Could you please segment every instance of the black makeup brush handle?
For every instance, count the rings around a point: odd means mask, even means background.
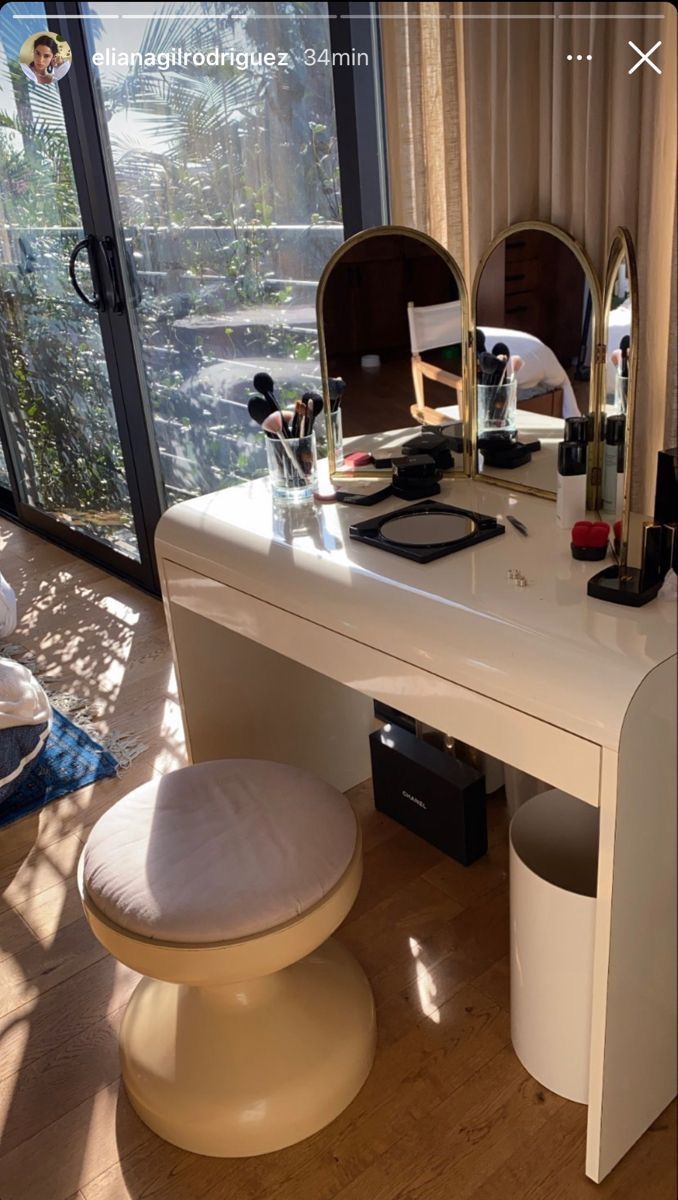
[[[346,388],[346,382],[340,377],[335,377],[328,380],[328,385],[330,401],[330,411],[335,412],[340,408],[342,400],[343,394]]]

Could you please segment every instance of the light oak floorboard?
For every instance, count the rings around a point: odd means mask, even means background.
[[[63,1043],[50,1055],[37,1060],[0,1082],[0,1120],[3,1154],[8,1154],[23,1142],[34,1137],[52,1124],[54,1118],[53,1097],[58,1093],[62,1111],[70,1111],[104,1087],[119,1080],[118,1028],[124,1011],[124,1006],[106,1019],[88,1027],[76,1036]]]
[[[106,956],[72,976],[49,991],[17,1008],[0,1020],[0,1080],[41,1059],[50,1060],[61,1045],[112,1014],[127,1002],[140,977],[135,972]]]
[[[64,1200],[80,1187],[88,1199],[84,1180],[91,1180],[145,1141],[160,1142],[139,1119],[130,1107],[120,1083],[116,1082],[91,1096],[76,1108],[56,1118],[52,1124],[8,1154],[0,1157],[0,1195],[3,1200]],[[126,1199],[129,1193],[122,1191],[118,1193],[119,1200]]]
[[[148,746],[121,777],[85,788],[0,832],[0,1200],[348,1200],[637,1200],[675,1200],[676,1105],[664,1113],[599,1188],[584,1178],[585,1110],[548,1092],[526,1074],[510,1047],[506,811],[501,793],[488,798],[489,854],[470,868],[462,867],[374,810],[369,780],[348,793],[363,828],[366,870],[359,898],[338,936],[360,959],[376,992],[379,1046],[373,1071],[353,1104],[328,1128],[283,1152],[254,1159],[220,1160],[191,1155],[160,1140],[135,1116],[119,1083],[116,1035],[122,1011],[139,977],[104,954],[81,915],[74,872],[90,827],[105,810],[130,789],[187,761],[161,604],[11,524],[0,521],[1,563],[19,592],[21,625],[12,639],[30,651],[41,673],[88,702],[102,733],[135,731]]]
[[[28,898],[15,906],[14,912],[20,914],[27,926],[32,932],[34,937],[44,942],[53,941],[59,931],[80,918],[82,914],[82,906],[75,877],[71,876],[61,882]]]
[[[507,955],[497,961],[474,980],[474,984],[477,989],[508,1012],[510,1008],[510,963],[509,956]]]
[[[64,883],[73,876],[84,842],[75,834],[69,834],[44,846],[35,829],[35,840],[23,859],[19,858],[0,872],[0,897],[5,909],[16,907],[47,890]],[[31,816],[0,832],[0,846],[13,830],[33,820]]]
[[[0,963],[16,954],[35,941],[35,934],[22,917],[18,910],[11,910],[0,914]]]

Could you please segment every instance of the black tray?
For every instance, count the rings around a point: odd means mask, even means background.
[[[350,526],[350,538],[417,562],[425,563],[453,553],[486,540],[504,534],[506,528],[494,518],[474,511],[432,501],[425,501],[407,506]],[[473,524],[473,529],[465,535],[447,541],[415,545],[389,540],[384,527],[397,518],[416,519],[417,514],[452,514],[468,518]]]

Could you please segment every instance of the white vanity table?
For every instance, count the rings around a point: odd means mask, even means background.
[[[586,580],[604,564],[573,561],[568,534],[557,529],[554,503],[466,480],[445,481],[440,500],[499,517],[511,511],[527,524],[528,539],[507,525],[505,535],[424,566],[349,540],[347,526],[404,504],[395,498],[372,508],[314,504],[275,511],[264,480],[182,503],[164,514],[155,538],[190,755],[194,761],[230,756],[266,758],[303,765],[344,790],[370,775],[368,734],[373,726],[372,699],[379,699],[601,809],[586,1173],[599,1182],[675,1095],[676,859],[675,775],[676,635],[674,606],[658,600],[642,609],[625,609],[586,597]],[[507,577],[511,567],[523,571],[529,586],[519,589]]]

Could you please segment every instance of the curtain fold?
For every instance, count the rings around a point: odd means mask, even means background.
[[[444,244],[462,266],[469,285],[485,247],[502,228],[516,221],[538,219],[560,225],[584,245],[602,284],[614,229],[623,224],[632,234],[638,259],[640,323],[636,429],[634,441],[632,508],[651,511],[657,448],[676,433],[676,361],[670,305],[675,304],[676,128],[676,10],[669,4],[634,3],[632,24],[625,3],[380,4],[384,75],[392,214],[394,221],[425,230]],[[628,75],[637,57],[628,43],[631,38],[646,51],[659,39],[664,43],[657,54],[662,76],[645,65]]]

